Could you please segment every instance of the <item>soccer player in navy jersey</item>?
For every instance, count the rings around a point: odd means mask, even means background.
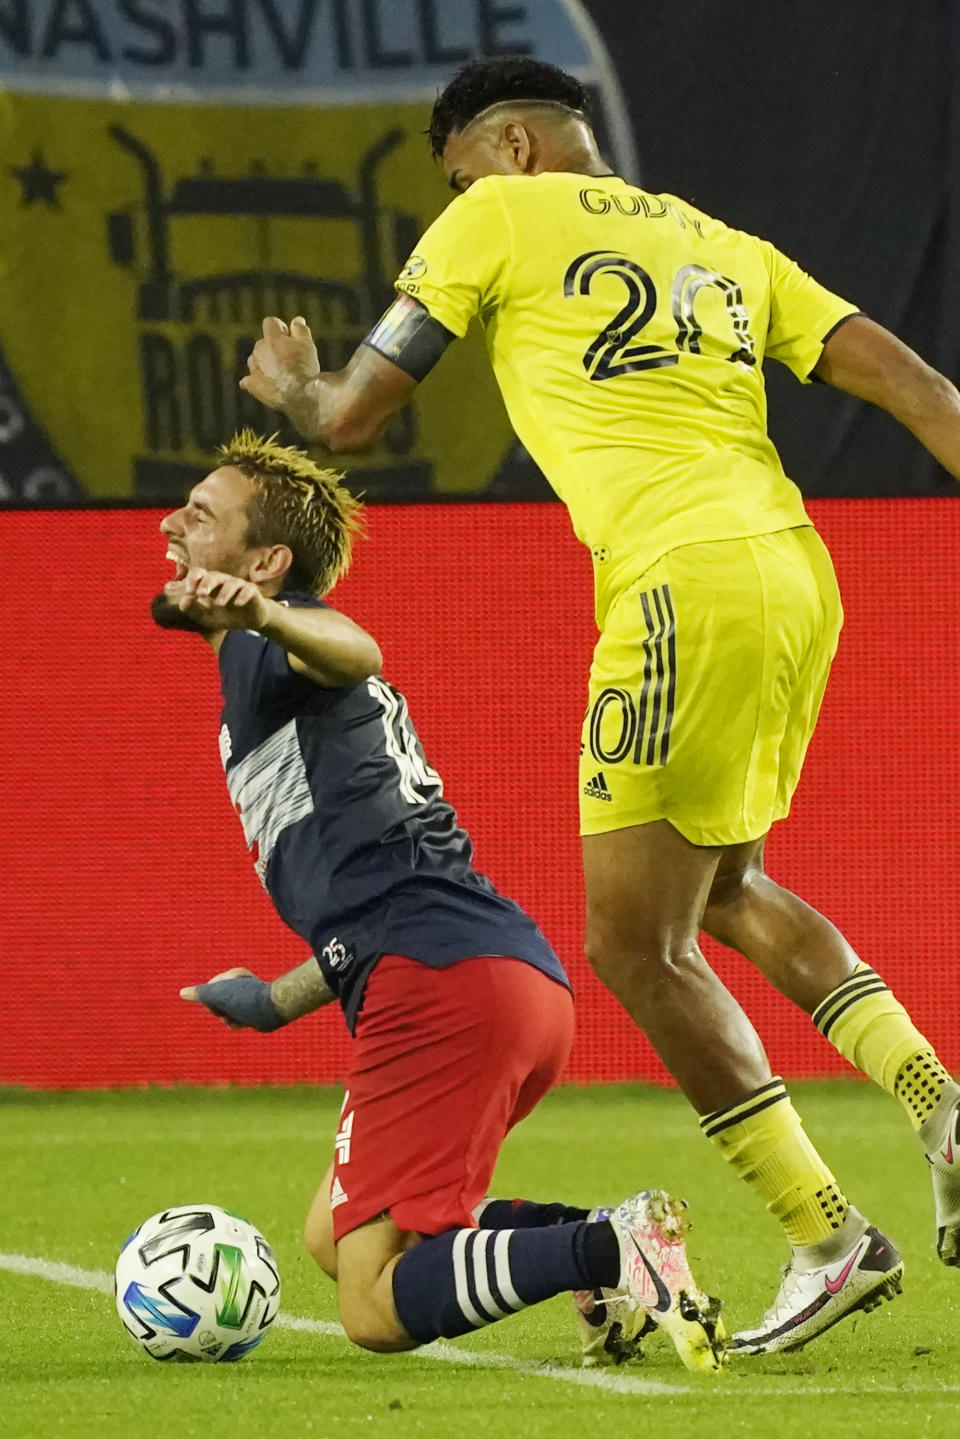
[[[698,1289],[686,1262],[684,1204],[659,1190],[643,1191],[611,1211],[485,1198],[502,1138],[559,1079],[569,1051],[574,1017],[568,979],[535,922],[472,867],[472,847],[424,754],[401,695],[380,677],[381,654],[372,636],[321,600],[347,567],[360,507],[332,472],[321,470],[303,453],[245,431],[220,451],[218,465],[160,525],[177,572],[152,605],[158,625],[201,632],[217,657],[224,703],[219,743],[227,784],[262,882],[280,915],[311,947],[312,958],[271,984],[238,967],[180,992],[235,1026],[270,1031],[337,998],[356,1041],[334,1156],[306,1219],[306,1243],[323,1270],[337,1281],[340,1315],[348,1337],[364,1347],[385,1353],[465,1333],[561,1292],[574,1292],[586,1362],[610,1362],[634,1354],[641,1331],[663,1327],[688,1368],[715,1373],[724,1354],[718,1303]]]

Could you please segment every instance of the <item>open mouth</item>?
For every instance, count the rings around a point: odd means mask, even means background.
[[[173,563],[175,567],[175,572],[174,579],[177,581],[184,579],[188,571],[188,566],[182,558],[171,548],[166,553],[165,558]]]

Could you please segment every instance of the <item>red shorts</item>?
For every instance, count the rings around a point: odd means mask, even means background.
[[[335,1240],[386,1211],[400,1229],[434,1235],[454,1227],[474,1227],[473,1210],[487,1193],[503,1137],[557,1082],[568,1058],[573,1032],[573,1004],[569,990],[531,965],[512,958],[476,957],[437,970],[402,956],[382,956],[370,978],[357,1026],[352,1063],[336,1141],[331,1201]]]

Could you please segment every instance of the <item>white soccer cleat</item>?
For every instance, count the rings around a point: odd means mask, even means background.
[[[847,1254],[826,1265],[804,1271],[797,1270],[792,1263],[785,1266],[779,1292],[757,1328],[736,1333],[729,1342],[728,1351],[734,1355],[756,1355],[797,1350],[847,1316],[876,1308],[883,1299],[892,1299],[901,1293],[901,1281],[904,1265],[899,1252],[890,1240],[874,1227],[869,1227]]]
[[[690,1225],[685,1216],[686,1203],[659,1190],[644,1191],[626,1200],[608,1216],[620,1244],[622,1266],[619,1290],[628,1294],[651,1321],[669,1335],[684,1365],[698,1372],[719,1372],[723,1362],[725,1333],[719,1317],[720,1301],[704,1294],[692,1278],[683,1241]]]
[[[655,1327],[643,1309],[628,1295],[617,1290],[598,1288],[592,1290],[574,1291],[572,1296],[580,1335],[582,1368],[617,1365],[644,1358],[639,1340]]]
[[[960,1100],[952,1109],[946,1135],[943,1142],[926,1156],[931,1166],[931,1178],[934,1192],[937,1230],[937,1252],[942,1262],[949,1266],[960,1266]]]
[[[581,1346],[582,1366],[586,1368],[617,1365],[644,1357],[639,1343],[643,1335],[655,1327],[642,1306],[627,1291],[598,1287],[581,1291],[574,1291],[572,1296]],[[586,1217],[590,1223],[610,1219],[612,1211],[608,1208],[594,1208]]]

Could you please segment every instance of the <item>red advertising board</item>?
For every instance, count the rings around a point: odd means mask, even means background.
[[[6,512],[0,522],[7,573],[0,725],[4,784],[0,886],[0,1083],[41,1087],[120,1086],[156,1083],[334,1081],[344,1073],[349,1042],[338,1014],[318,1015],[274,1036],[237,1035],[178,999],[178,987],[238,963],[269,977],[303,958],[304,946],[277,920],[254,873],[228,801],[217,754],[218,697],[216,665],[201,641],[155,630],[147,605],[169,574],[155,511]],[[578,1035],[567,1078],[577,1081],[666,1078],[657,1058],[581,960],[582,900],[576,827],[579,729],[593,635],[589,564],[558,504],[386,506],[370,510],[370,534],[336,600],[382,643],[387,677],[404,690],[431,760],[476,842],[479,865],[535,915],[569,967],[578,994]],[[793,815],[771,837],[768,869],[837,922],[863,957],[883,973],[951,1067],[960,1068],[956,919],[960,872],[954,811],[960,780],[960,504],[947,500],[821,502],[810,507],[835,559],[848,614],[844,638]],[[851,1073],[810,1025],[739,958],[713,947],[709,956],[753,1016],[776,1070],[790,1077]]]

